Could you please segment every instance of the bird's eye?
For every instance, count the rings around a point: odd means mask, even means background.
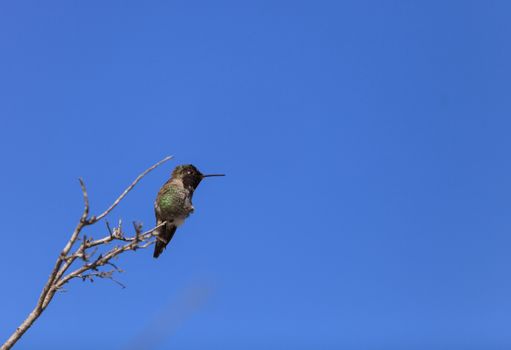
[[[187,174],[190,175],[192,174],[192,171],[188,171]]]

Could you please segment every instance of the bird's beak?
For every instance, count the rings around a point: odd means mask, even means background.
[[[208,174],[206,175],[202,175],[203,178],[208,177],[224,176],[226,175],[224,174]]]

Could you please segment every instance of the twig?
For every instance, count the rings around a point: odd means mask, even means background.
[[[96,272],[78,276],[76,276],[80,278],[84,281],[88,280],[92,282],[93,282],[94,278],[95,277],[109,279],[116,283],[124,289],[126,286],[119,281],[117,280],[113,277],[113,272],[114,274],[115,270],[110,270],[112,271],[106,271]]]
[[[82,222],[87,223],[87,217],[89,213],[89,201],[88,196],[84,182],[82,178],[79,178],[79,180],[82,191],[84,202],[84,209],[81,220]]]
[[[139,234],[139,240],[133,237],[125,239],[129,242],[119,247],[114,247],[110,250],[97,258],[93,263],[86,264],[64,276],[65,277],[60,278],[56,285],[59,288],[72,279],[81,276],[85,272],[108,264],[111,265],[110,260],[113,258],[126,251],[139,249],[147,247],[153,243],[154,243],[156,232],[160,227],[166,224],[166,222],[164,222],[159,225],[143,233]]]
[[[110,237],[113,237],[113,233],[108,221],[104,221],[106,222],[106,225],[110,235]]]
[[[101,214],[96,217],[91,218],[91,224],[100,220],[110,213],[120,202],[133,188],[142,178],[157,167],[171,159],[172,159],[172,156],[168,156],[163,159],[146,170],[137,177],[133,182],[113,203],[110,207]]]

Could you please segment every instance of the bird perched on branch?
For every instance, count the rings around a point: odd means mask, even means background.
[[[158,229],[157,238],[153,257],[157,258],[163,251],[172,238],[176,230],[194,210],[192,203],[193,193],[203,179],[207,177],[220,176],[226,176],[223,174],[214,174],[204,175],[194,166],[190,164],[186,165],[179,165],[173,171],[169,180],[163,185],[159,191],[155,201],[155,213],[157,224],[166,223]]]

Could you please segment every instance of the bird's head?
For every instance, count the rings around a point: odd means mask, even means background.
[[[225,174],[209,174],[205,175],[200,172],[195,166],[191,164],[185,165],[180,165],[175,168],[172,173],[172,178],[182,180],[184,187],[191,187],[195,190],[199,184],[204,178],[208,177],[221,176],[225,176]]]

